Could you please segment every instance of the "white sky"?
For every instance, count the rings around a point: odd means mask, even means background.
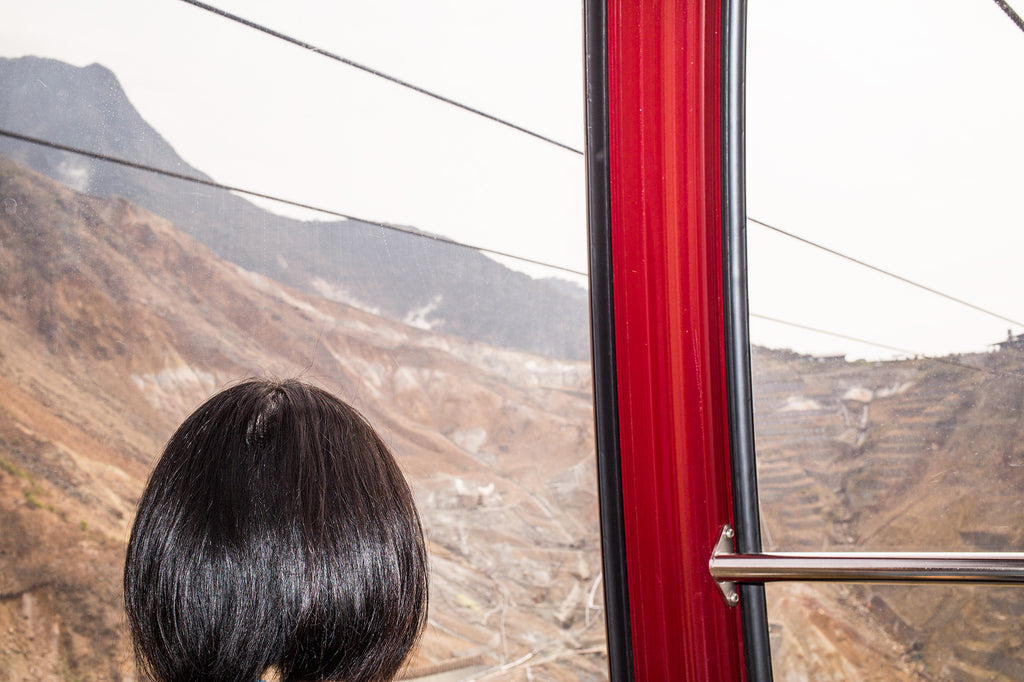
[[[991,0],[864,0],[840,3],[817,0],[752,0],[749,4],[748,83],[748,215],[1014,319],[1024,321],[1024,299],[1019,281],[1024,233],[1024,136],[1020,127],[1024,117],[1024,35]],[[982,350],[1005,337],[1009,324],[921,292],[752,225],[749,229],[750,301],[755,312],[929,354]],[[765,345],[875,357],[886,353],[825,337],[805,336],[775,324],[753,320],[752,336]]]
[[[748,212],[752,216],[1015,319],[1024,320],[1024,304],[1015,281],[1024,234],[1021,209],[1024,105],[1024,36],[991,0],[864,0],[853,4],[816,0],[750,0],[748,29]],[[1,0],[0,56],[35,54],[84,65],[97,61],[113,69],[141,114],[192,164],[215,179],[364,217],[412,225],[458,239],[581,270],[586,269],[585,172],[582,158],[174,0]],[[582,15],[579,0],[338,0],[283,3],[266,0],[216,0],[218,6],[570,144],[583,146]],[[749,229],[751,311],[925,353],[980,350],[1005,336],[1009,323],[971,312],[751,225]],[[753,341],[810,352],[882,357],[888,353],[754,319]]]

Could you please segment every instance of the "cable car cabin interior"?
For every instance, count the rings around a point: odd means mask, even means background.
[[[1024,58],[1024,25],[1012,2],[868,2],[842,7],[802,0],[634,2],[311,3],[299,10],[276,3],[13,2],[0,39],[0,336],[0,665],[10,680],[124,680],[139,676],[124,626],[121,583],[127,534],[149,472],[176,424],[212,393],[250,376],[303,377],[352,403],[383,436],[413,488],[430,556],[430,605],[425,632],[399,680],[1024,680],[1024,447],[1024,316],[1012,277],[1019,271],[1022,89],[1008,86]]]

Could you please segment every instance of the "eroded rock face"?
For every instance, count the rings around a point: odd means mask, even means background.
[[[588,365],[497,349],[389,320],[343,304],[303,293],[224,261],[167,222],[123,200],[87,198],[0,158],[0,192],[15,208],[0,213],[0,636],[0,667],[18,679],[128,680],[134,675],[124,631],[119,593],[124,547],[136,502],[154,459],[178,422],[220,385],[254,374],[304,375],[349,400],[377,426],[411,479],[426,527],[433,571],[430,628],[412,664],[414,671],[464,664],[487,669],[529,658],[506,671],[511,678],[598,679],[604,677],[600,567]]]
[[[1024,545],[1024,477],[1017,456],[1024,427],[1024,355],[1011,349],[937,361],[925,359],[872,363],[823,362],[786,352],[754,349],[753,363],[758,470],[765,547],[774,550],[948,551],[1019,551]],[[849,679],[1020,679],[1024,672],[1023,592],[1011,588],[862,585],[775,585],[768,590],[777,680]]]

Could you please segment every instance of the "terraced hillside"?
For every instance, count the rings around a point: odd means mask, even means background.
[[[1024,424],[1024,356],[1014,349],[954,358],[872,362],[826,360],[755,347],[753,355],[758,473],[766,550],[867,550],[918,551],[1020,550],[1024,545],[1024,446],[1020,445]],[[1024,680],[1024,590],[1003,587],[776,585],[768,588],[777,679]]]

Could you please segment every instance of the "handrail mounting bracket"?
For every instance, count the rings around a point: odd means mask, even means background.
[[[709,560],[709,572],[714,572],[710,570],[716,559],[721,556],[734,554],[734,544],[733,540],[735,535],[733,528],[727,523],[723,528]],[[736,587],[736,583],[731,581],[715,579],[715,581],[722,594],[727,606],[734,607],[739,604],[739,594]]]

